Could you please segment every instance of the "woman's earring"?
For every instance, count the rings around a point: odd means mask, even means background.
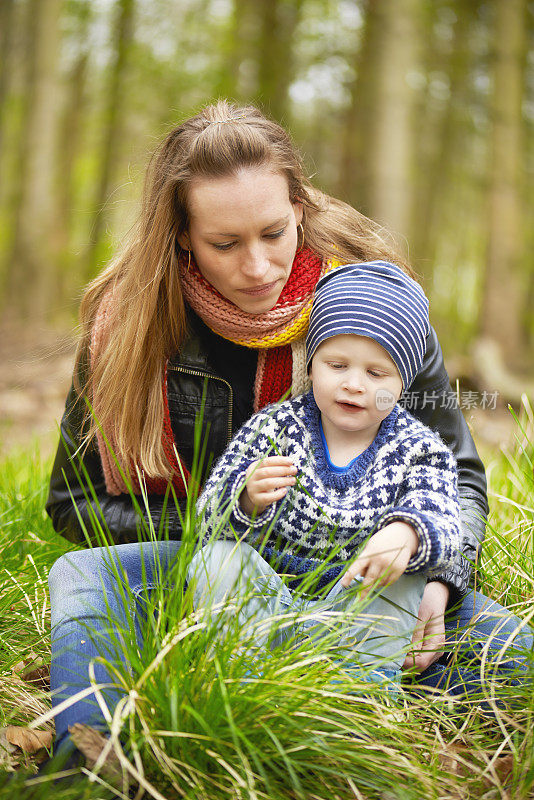
[[[191,251],[189,248],[188,253],[188,260],[187,269],[188,273],[190,271],[191,261]]]
[[[298,247],[297,252],[299,252],[303,249],[304,243],[304,232],[303,227],[301,223],[299,223],[297,227],[297,233],[300,228],[300,231],[302,235],[302,242],[300,246]],[[297,241],[298,239],[298,233],[297,234]]]

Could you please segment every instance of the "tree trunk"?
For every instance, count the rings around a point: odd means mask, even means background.
[[[9,89],[9,78],[11,63],[13,33],[14,9],[14,0],[3,0],[0,4],[0,45],[2,56],[0,59],[0,168],[3,164],[3,146],[5,130],[5,121],[6,117],[5,110],[6,101]],[[2,175],[0,172],[0,187],[3,187]]]
[[[95,207],[86,256],[85,278],[89,280],[94,274],[99,264],[99,249],[108,217],[106,203],[113,188],[116,180],[124,122],[125,97],[124,84],[127,72],[127,59],[134,32],[134,20],[135,0],[116,0],[116,19],[114,40],[115,48],[113,59],[110,69],[109,82],[107,89],[107,102],[103,127],[105,134],[100,165],[100,175],[96,192]]]
[[[465,162],[465,142],[468,135],[469,83],[466,78],[470,73],[472,55],[470,46],[472,33],[472,25],[477,9],[476,3],[465,8],[461,0],[453,0],[451,7],[455,14],[452,45],[446,62],[436,64],[433,52],[435,48],[434,42],[430,39],[426,70],[427,75],[434,69],[444,69],[449,79],[449,98],[434,120],[429,119],[428,105],[420,109],[421,123],[418,127],[423,141],[420,145],[417,169],[417,197],[414,202],[414,215],[417,221],[413,228],[410,239],[411,249],[418,261],[417,269],[430,278],[436,259],[436,254],[440,237],[448,221],[446,208],[450,203],[451,194],[458,185],[458,167],[462,168]]]
[[[28,56],[31,60],[28,76],[29,110],[23,128],[20,156],[23,167],[15,227],[15,236],[9,265],[10,269],[8,292],[9,307],[11,312],[18,310],[18,315],[26,317],[31,313],[33,319],[42,318],[47,310],[48,290],[55,272],[55,260],[50,233],[53,228],[56,205],[54,201],[54,167],[55,163],[58,89],[56,70],[56,63],[60,40],[59,23],[62,0],[31,0],[28,6],[30,31]]]
[[[288,90],[293,76],[293,56],[294,34],[299,21],[302,4],[302,0],[258,0],[259,26],[257,45],[258,84],[256,101],[264,107],[269,115],[281,122],[287,121]]]
[[[18,267],[21,232],[21,212],[29,166],[28,150],[29,146],[29,121],[35,86],[37,26],[38,22],[36,15],[37,0],[27,0],[25,6],[19,6],[19,17],[15,22],[15,38],[19,38],[16,59],[22,65],[19,76],[13,71],[12,76],[15,86],[15,92],[20,96],[20,107],[17,122],[14,126],[13,151],[14,166],[9,181],[4,181],[2,186],[7,214],[9,237],[3,256],[2,271],[2,305],[11,316],[20,316],[19,302],[21,291],[24,284],[24,276]],[[20,85],[16,86],[16,78],[19,77]]]
[[[360,47],[355,59],[355,69],[354,78],[350,86],[350,103],[347,109],[342,129],[341,144],[342,151],[340,172],[338,180],[337,193],[340,197],[353,205],[364,214],[370,215],[370,192],[369,155],[366,150],[372,137],[370,131],[376,99],[376,76],[378,72],[380,56],[381,14],[379,10],[380,3],[373,0],[368,0],[364,4],[364,21]]]
[[[385,224],[399,237],[399,244],[410,232],[412,196],[412,168],[414,141],[413,117],[414,93],[408,82],[410,71],[418,67],[419,49],[419,29],[420,0],[375,0],[374,5],[378,25],[377,38],[374,113],[365,150],[369,165],[369,197],[370,215],[379,222]]]
[[[247,86],[246,76],[242,74],[246,60],[253,57],[253,24],[254,9],[251,4],[250,0],[234,0],[228,32],[222,44],[221,51],[222,61],[217,83],[214,88],[214,96],[233,99],[239,102],[246,101],[253,93],[250,86]]]
[[[524,32],[526,25],[526,0],[496,0],[494,27],[493,114],[491,149],[488,222],[488,245],[487,264],[480,319],[480,330],[483,337],[495,340],[511,363],[520,364],[523,347],[520,294],[521,290],[520,269],[523,250],[523,235],[521,215],[522,123],[523,68],[525,53]]]
[[[58,256],[58,269],[55,289],[59,298],[73,297],[78,283],[73,273],[73,260],[70,250],[71,233],[73,223],[74,189],[73,174],[76,158],[79,152],[83,117],[86,99],[86,83],[89,54],[88,30],[92,11],[91,0],[84,0],[78,4],[78,17],[76,21],[76,56],[66,77],[66,88],[58,138],[56,181],[58,201],[58,212],[54,237],[54,248]]]

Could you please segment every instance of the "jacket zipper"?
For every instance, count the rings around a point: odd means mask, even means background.
[[[179,371],[188,374],[208,378],[216,381],[220,381],[228,387],[229,393],[228,429],[227,442],[229,443],[232,437],[233,407],[233,390],[229,382],[222,378],[203,371],[179,366],[168,365],[168,370],[175,371]]]

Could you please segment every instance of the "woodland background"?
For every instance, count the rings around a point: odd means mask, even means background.
[[[218,96],[255,104],[289,128],[316,186],[347,201],[394,231],[423,281],[450,372],[465,387],[499,393],[499,405],[518,404],[523,391],[534,396],[534,271],[532,257],[534,238],[534,3],[524,0],[0,0],[0,306],[2,314],[0,355],[8,367],[0,384],[0,410],[6,420],[47,404],[40,378],[28,397],[28,374],[45,375],[49,387],[59,381],[61,395],[72,358],[72,334],[82,287],[104,265],[135,216],[148,153],[168,129]]]
[[[349,202],[394,231],[424,283],[452,381],[487,467],[490,508],[488,531],[476,585],[532,625],[534,617],[534,406],[534,273],[531,254],[534,242],[534,0],[0,0],[0,555],[0,798],[30,797],[5,779],[17,762],[27,767],[27,749],[7,739],[7,726],[26,726],[38,716],[45,735],[52,736],[46,678],[49,657],[49,609],[45,578],[55,559],[73,546],[55,533],[44,511],[51,457],[72,367],[77,310],[83,286],[105,264],[136,215],[145,165],[151,151],[169,128],[218,96],[254,103],[288,127],[305,156],[306,170],[318,187]],[[289,653],[287,664],[273,659],[265,680],[221,672],[204,639],[191,634],[162,659],[159,638],[147,637],[158,665],[140,690],[139,672],[123,674],[123,686],[135,686],[139,710],[152,709],[152,746],[142,746],[146,775],[162,781],[162,751],[181,766],[171,776],[179,797],[288,797],[526,800],[534,799],[534,697],[530,683],[502,688],[490,680],[482,692],[496,716],[480,714],[480,697],[454,708],[446,697],[410,701],[408,716],[396,716],[378,701],[371,714],[364,703],[341,702],[324,662]],[[183,583],[173,581],[177,605],[154,593],[154,616],[164,632],[182,618]],[[148,675],[134,639],[125,660]],[[53,796],[70,800],[80,793],[58,788]],[[373,747],[354,747],[356,730]],[[258,773],[250,795],[250,763]],[[97,783],[85,796],[103,796]],[[516,422],[505,406],[508,402],[519,412]]]

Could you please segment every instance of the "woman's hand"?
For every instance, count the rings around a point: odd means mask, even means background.
[[[419,545],[418,535],[412,526],[400,521],[396,521],[386,526],[371,536],[363,550],[356,560],[352,563],[341,579],[342,586],[348,587],[356,576],[361,575],[364,597],[373,586],[381,586],[393,583],[404,573],[410,559],[415,553]]]
[[[419,672],[425,670],[444,653],[445,633],[444,616],[449,596],[449,589],[446,584],[436,581],[431,581],[426,584],[418,614],[419,620],[412,637],[412,651],[408,653],[403,665],[403,669],[414,668]]]
[[[242,509],[250,516],[255,512],[261,514],[268,506],[284,497],[289,487],[295,484],[295,477],[297,470],[290,458],[281,456],[273,456],[257,461],[250,465],[246,473],[246,485],[240,495],[239,500]]]

